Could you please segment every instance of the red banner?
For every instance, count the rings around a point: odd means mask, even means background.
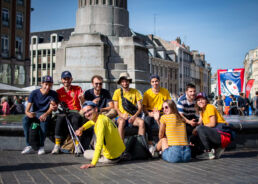
[[[246,98],[248,98],[252,87],[254,82],[254,79],[250,79],[250,81],[249,79],[246,85],[246,93],[245,91],[246,95]]]

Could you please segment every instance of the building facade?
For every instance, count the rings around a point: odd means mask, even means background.
[[[31,33],[30,52],[30,57],[31,61],[30,68],[30,85],[35,85],[35,86],[39,85],[42,80],[42,76],[48,75],[52,76],[55,71],[56,67],[56,54],[57,50],[61,45],[62,41],[67,41],[74,30],[73,28],[69,29],[66,29],[49,31],[35,32]]]
[[[258,47],[252,50],[251,50],[246,54],[245,59],[243,63],[244,63],[245,73],[245,80],[246,82],[251,79],[254,79],[253,87],[251,89],[250,96],[251,98],[255,96],[255,92],[258,91]]]
[[[3,83],[20,87],[23,87],[29,85],[30,62],[29,51],[29,44],[30,26],[31,0],[1,0],[0,3],[1,14],[0,17],[0,24],[1,28],[0,30],[1,40],[0,51],[1,49],[0,62],[0,83]]]

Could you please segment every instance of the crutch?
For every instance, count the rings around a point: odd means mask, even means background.
[[[77,135],[76,135],[74,130],[71,124],[69,119],[66,117],[66,121],[68,126],[69,133],[70,133],[74,146],[76,146],[75,142],[75,138],[78,142],[80,147],[83,152],[85,151],[82,145],[81,144],[81,143]]]

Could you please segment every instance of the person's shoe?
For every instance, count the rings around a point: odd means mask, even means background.
[[[205,160],[211,160],[215,158],[215,153],[213,152],[215,152],[213,148],[210,152],[207,151],[201,154],[202,155],[198,155],[197,154],[196,159]]]
[[[26,146],[21,153],[22,154],[28,154],[32,152],[32,147],[30,146]]]
[[[154,156],[156,149],[156,147],[152,145],[149,145],[149,152],[151,153],[152,157]]]
[[[220,158],[223,153],[224,153],[225,149],[225,148],[220,147],[216,149],[215,150],[215,157],[216,159]]]
[[[53,149],[51,153],[54,154],[59,154],[60,152],[60,145],[58,145],[56,144]]]
[[[80,145],[76,145],[75,147],[75,151],[74,152],[75,156],[80,156],[78,155],[82,154],[82,152],[79,146]]]
[[[42,155],[46,153],[45,152],[44,147],[40,147],[38,151],[38,155]]]

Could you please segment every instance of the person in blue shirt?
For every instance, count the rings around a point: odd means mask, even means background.
[[[28,135],[30,127],[33,122],[39,122],[40,124],[40,140],[38,154],[39,155],[45,154],[44,146],[44,142],[46,137],[47,126],[50,121],[52,110],[52,108],[50,108],[50,104],[56,105],[58,101],[58,97],[56,92],[52,90],[51,89],[53,84],[53,80],[51,76],[44,76],[42,80],[41,87],[40,89],[35,89],[37,90],[32,91],[29,97],[27,106],[25,112],[26,116],[23,119],[23,126],[26,144],[26,146],[22,152],[20,153],[24,154],[28,154],[32,151],[32,147],[29,143],[29,135]]]

